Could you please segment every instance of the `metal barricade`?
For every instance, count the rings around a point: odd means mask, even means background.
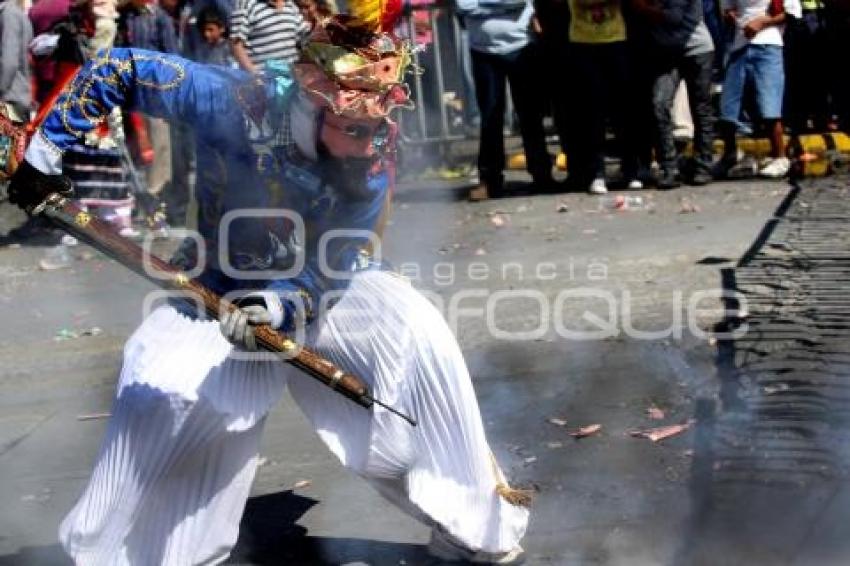
[[[400,140],[403,145],[438,144],[464,140],[477,135],[477,129],[468,127],[467,118],[473,114],[470,110],[476,109],[470,66],[468,48],[452,4],[444,0],[436,0],[432,2],[407,6],[396,32],[417,46],[412,55],[414,71],[408,78],[412,98],[416,105],[415,110],[400,113],[398,118],[400,126]]]

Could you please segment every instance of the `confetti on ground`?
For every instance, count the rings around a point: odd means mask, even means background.
[[[577,430],[570,433],[570,435],[577,439],[583,438],[597,434],[602,428],[602,424],[594,424],[582,427]]]
[[[76,330],[65,328],[59,330],[54,337],[54,341],[62,341],[74,339],[87,336],[97,336],[103,333],[101,328],[95,326],[87,329]]]
[[[79,421],[86,421],[93,420],[108,419],[112,414],[108,412],[104,413],[81,414],[75,418]]]
[[[690,428],[694,421],[690,419],[688,422],[680,424],[664,426],[645,430],[634,430],[629,432],[629,435],[636,438],[645,438],[650,440],[653,442],[657,442],[682,433]]]
[[[647,415],[650,419],[655,420],[661,420],[665,418],[665,412],[661,409],[654,405],[647,408]]]
[[[492,225],[498,228],[503,227],[506,223],[506,217],[501,215],[497,214],[492,216],[491,216],[490,220]]]

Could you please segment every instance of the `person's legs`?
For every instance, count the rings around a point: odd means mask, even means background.
[[[657,139],[657,157],[661,170],[658,182],[658,189],[670,189],[679,185],[678,174],[677,156],[673,133],[672,106],[680,80],[679,70],[675,60],[671,57],[657,52],[654,56],[656,63],[653,84],[652,97]]]
[[[825,28],[825,41],[827,45],[825,53],[830,54],[844,54],[850,52],[850,14],[836,3],[828,2],[824,8]],[[838,118],[840,127],[846,132],[850,132],[850,73],[844,72],[836,72],[833,68],[828,75],[829,85],[834,111]]]
[[[714,53],[710,52],[690,57],[684,57],[680,64],[681,73],[685,81],[688,91],[689,103],[694,124],[693,146],[694,150],[693,171],[690,177],[690,181],[701,185],[710,181],[710,169],[713,157],[714,125],[714,111],[711,100],[711,81],[713,69]]]
[[[517,549],[528,522],[528,509],[509,503],[508,489],[490,452],[472,383],[456,340],[437,309],[405,280],[384,272],[358,273],[338,304],[313,329],[306,342],[331,361],[363,378],[376,398],[384,400],[415,418],[419,425],[415,427],[379,407],[367,412],[310,379],[289,379],[291,393],[320,436],[343,464],[372,483],[382,495],[427,525],[445,532],[471,552],[508,553]]]
[[[634,94],[631,90],[633,69],[631,55],[626,41],[603,45],[603,64],[600,69],[603,86],[602,92],[604,97],[606,114],[610,117],[618,145],[621,173],[628,182],[637,178],[639,166],[638,158],[640,133],[637,129],[639,123],[634,116],[636,103]],[[603,118],[601,134],[602,151],[597,159],[597,177],[604,175],[605,122]]]
[[[478,164],[479,177],[491,197],[500,192],[502,187],[505,158],[503,131],[505,104],[506,73],[500,56],[472,50],[472,68],[478,106],[481,117]]]
[[[233,347],[223,338],[215,321],[194,320],[167,306],[154,311],[127,342],[118,390],[105,438],[87,487],[60,527],[60,542],[77,564],[156,564],[160,565],[213,564],[225,560],[236,541],[239,523],[256,468],[259,443],[266,412],[281,396],[286,381],[276,364],[260,361],[238,361],[230,358]]]
[[[768,127],[770,132],[771,149],[773,160],[761,169],[760,174],[769,177],[783,177],[788,171],[791,163],[785,154],[784,133],[782,123],[782,111],[783,95],[785,87],[784,74],[783,51],[781,47],[769,45],[755,45],[753,49],[753,59],[752,63],[755,92],[760,114]]]
[[[636,189],[642,187],[644,183],[652,180],[650,171],[653,159],[653,150],[657,143],[656,136],[650,135],[656,128],[652,99],[653,95],[653,85],[655,72],[654,50],[648,41],[635,40],[629,42],[629,49],[632,71],[628,97],[631,110],[630,124],[637,165],[636,177],[632,179],[627,179],[629,188]]]
[[[539,45],[532,43],[507,58],[507,75],[514,107],[519,119],[519,123],[526,160],[526,167],[539,189],[550,189],[552,184],[552,159],[547,150],[543,122],[547,98],[541,93],[540,60],[542,53]]]
[[[605,92],[602,76],[606,71],[600,52],[605,46],[582,44],[573,44],[571,48],[570,65],[570,75],[573,80],[570,99],[570,112],[572,128],[569,146],[572,152],[568,157],[569,182],[572,186],[586,188],[596,179],[604,179],[605,110],[600,101],[604,100]]]
[[[737,151],[736,138],[744,91],[747,79],[747,71],[748,53],[751,46],[747,46],[730,54],[720,102],[720,119],[718,123],[719,134],[724,143],[724,152],[722,157],[713,172],[715,178],[723,178],[727,175],[729,169],[737,162]]]

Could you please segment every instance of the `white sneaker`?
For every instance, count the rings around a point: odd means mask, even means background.
[[[627,186],[629,190],[640,190],[644,188],[644,186],[643,182],[639,179],[636,178],[629,181]]]
[[[510,551],[494,553],[473,550],[466,547],[459,541],[439,528],[433,528],[431,532],[431,539],[428,545],[428,551],[430,555],[444,561],[455,562],[463,562],[475,564],[485,564],[505,566],[517,566],[525,562],[525,551],[518,545]]]
[[[758,174],[763,177],[778,179],[786,176],[790,169],[790,160],[785,157],[780,157],[772,160],[761,168]]]
[[[592,182],[589,188],[589,193],[594,194],[606,194],[608,191],[604,178],[595,178]]]

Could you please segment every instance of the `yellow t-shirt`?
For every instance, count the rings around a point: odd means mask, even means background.
[[[570,41],[576,43],[588,43],[595,44],[622,41],[626,40],[626,27],[621,8],[621,0],[569,0],[571,15],[569,34]]]

